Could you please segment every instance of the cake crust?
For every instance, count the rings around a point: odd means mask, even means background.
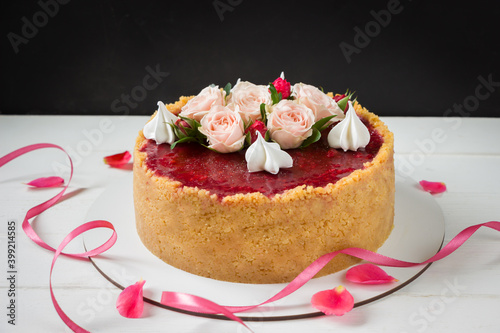
[[[220,198],[206,190],[182,185],[179,181],[163,176],[157,176],[145,163],[147,154],[140,151],[147,139],[139,132],[134,150],[134,172],[133,189],[137,231],[143,243],[151,252],[170,265],[191,273],[220,280],[244,283],[276,283],[289,282],[321,255],[349,247],[358,247],[376,251],[387,239],[393,227],[395,189],[393,153],[393,135],[379,118],[355,101],[354,106],[357,114],[367,120],[382,137],[384,141],[377,155],[361,169],[356,170],[346,177],[324,187],[301,186],[270,197],[258,192],[232,195]],[[360,260],[341,253],[316,275],[322,276],[347,268]],[[175,103],[166,105],[170,112],[177,114],[190,97],[183,97]]]

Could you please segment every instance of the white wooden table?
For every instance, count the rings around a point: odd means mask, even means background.
[[[357,308],[342,317],[320,317],[312,319],[277,322],[253,322],[249,324],[255,332],[415,332],[500,332],[500,233],[489,230],[481,230],[453,255],[431,266],[421,277],[394,294],[369,305]],[[449,191],[435,198],[444,212],[446,229],[445,243],[467,226],[500,219],[500,119],[448,118],[414,118],[392,117],[383,119],[395,134],[396,165],[399,172],[416,180],[444,181]],[[45,149],[24,156],[0,168],[0,271],[0,332],[70,332],[53,308],[49,290],[49,271],[53,253],[42,249],[26,237],[20,227],[27,209],[55,195],[60,189],[29,190],[23,183],[39,177],[57,175],[68,178],[67,160],[64,154],[55,149]],[[104,156],[132,149],[136,134],[149,117],[87,116],[0,116],[0,156],[29,144],[47,142],[60,145],[69,152],[75,165],[75,172],[66,199],[32,221],[34,228],[47,243],[56,247],[71,230],[84,222],[87,211],[107,186],[131,171],[108,168],[101,160]],[[52,280],[56,296],[62,308],[76,323],[93,332],[245,332],[238,323],[189,316],[146,305],[143,319],[127,319],[120,316],[114,307],[119,290],[103,278],[88,261],[60,257],[56,264]],[[7,225],[11,220],[17,224],[16,247],[15,326],[8,324],[10,286],[7,263]],[[74,242],[68,247],[67,252],[81,251],[81,242]]]

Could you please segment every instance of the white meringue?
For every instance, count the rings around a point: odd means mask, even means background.
[[[348,109],[344,119],[331,129],[330,133],[328,135],[328,142],[330,147],[337,148],[341,148],[345,151],[349,150],[356,151],[360,148],[366,147],[370,140],[370,134],[368,129],[358,117],[352,105],[351,101],[348,101]]]
[[[293,161],[290,155],[281,149],[278,143],[265,141],[262,137],[261,133],[257,131],[257,139],[247,150],[245,154],[245,158],[247,162],[247,168],[249,172],[266,171],[273,174],[277,174],[280,168],[289,168],[293,166]]]
[[[144,126],[143,131],[145,138],[155,140],[157,144],[167,143],[171,145],[176,141],[176,136],[173,129],[169,124],[174,124],[179,118],[167,110],[166,105],[160,101],[156,104],[158,105],[158,110],[154,118]]]

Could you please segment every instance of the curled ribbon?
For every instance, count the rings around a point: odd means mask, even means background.
[[[385,256],[365,249],[353,247],[325,254],[313,262],[279,292],[264,302],[255,305],[245,306],[219,306],[220,308],[215,311],[211,308],[205,307],[203,301],[197,296],[175,292],[163,292],[161,302],[163,305],[180,308],[184,310],[213,314],[217,314],[227,312],[236,313],[246,311],[281,299],[293,293],[314,277],[321,269],[337,255],[341,253],[356,257],[375,264],[383,266],[398,267],[409,267],[426,264],[438,261],[446,257],[455,251],[462,245],[481,227],[487,227],[500,232],[500,222],[496,221],[488,222],[471,226],[463,230],[452,239],[448,244],[432,257],[422,262],[412,262],[404,261]]]
[[[432,257],[422,262],[411,262],[399,260],[360,248],[348,248],[323,255],[312,263],[293,280],[280,291],[269,299],[259,304],[246,306],[223,306],[201,297],[184,293],[166,291],[162,293],[161,304],[181,310],[199,312],[209,314],[222,314],[228,318],[236,321],[248,328],[240,318],[233,314],[246,311],[281,299],[293,293],[314,277],[321,269],[337,255],[341,253],[353,256],[378,265],[396,267],[409,267],[426,264],[438,261],[450,255],[468,240],[478,229],[483,226],[500,232],[500,221],[491,221],[468,227],[455,236],[448,244]],[[61,147],[53,144],[43,143],[23,147],[5,156],[0,159],[0,167],[20,156],[32,151],[45,148],[54,148],[62,150],[69,157],[71,169],[69,180],[60,193],[47,201],[28,210],[22,225],[23,230],[30,239],[43,248],[53,251],[54,255],[50,271],[50,291],[52,300],[57,313],[66,325],[76,332],[88,332],[70,319],[59,306],[53,293],[51,280],[53,268],[57,259],[61,254],[77,258],[88,258],[100,254],[112,247],[116,241],[117,237],[116,231],[110,222],[99,220],[88,222],[76,228],[66,236],[57,249],[52,248],[41,239],[32,228],[29,220],[45,211],[59,201],[68,187],[73,174],[73,166],[69,154]],[[69,254],[61,251],[76,237],[84,232],[97,228],[107,228],[112,230],[112,235],[105,243],[92,250],[76,254]]]
[[[47,148],[54,148],[62,150],[69,158],[71,170],[68,182],[58,194],[50,199],[28,210],[22,224],[22,228],[26,235],[34,242],[41,247],[54,252],[54,254],[50,270],[49,283],[49,287],[52,301],[56,311],[65,324],[75,332],[88,332],[70,319],[61,308],[58,303],[53,292],[51,279],[54,265],[60,254],[76,258],[88,258],[104,252],[110,248],[115,244],[117,238],[117,234],[112,224],[106,221],[98,220],[85,223],[77,227],[66,236],[56,250],[50,246],[39,237],[30,224],[29,220],[37,216],[57,203],[61,198],[67,189],[71,180],[73,173],[73,165],[69,155],[62,147],[52,144],[42,143],[28,146],[19,149],[1,158],[0,159],[0,167],[20,156],[35,150]],[[112,235],[106,242],[94,249],[82,253],[72,254],[62,252],[65,247],[76,237],[85,232],[97,228],[107,228],[112,230]]]

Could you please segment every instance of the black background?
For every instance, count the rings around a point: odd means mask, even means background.
[[[386,10],[391,1],[258,1],[244,0],[196,1],[122,1],[114,0],[92,1],[73,0],[58,6],[57,13],[39,14],[43,9],[38,1],[2,1],[2,82],[0,112],[4,114],[150,114],[156,109],[156,101],[173,102],[181,95],[197,94],[201,89],[212,83],[222,86],[239,78],[259,84],[271,82],[283,71],[291,83],[302,82],[323,87],[327,91],[342,93],[348,88],[355,91],[359,101],[374,112],[384,116],[500,116],[500,87],[493,87],[493,92],[480,87],[481,99],[476,98],[480,77],[500,85],[499,56],[500,11],[497,1],[450,2],[402,0],[388,23],[383,26],[376,22],[374,14]],[[365,31],[369,26],[372,37],[351,54],[349,63],[339,45],[343,43],[355,46],[356,28]],[[161,71],[163,75],[154,89],[145,90],[143,80],[148,74],[147,67]],[[15,47],[10,40],[16,35],[23,39],[23,27],[26,21],[39,24],[36,32]],[[469,111],[460,115],[455,111],[465,102]],[[49,6],[54,13],[56,0],[40,0]],[[121,98],[130,95],[128,104]]]

